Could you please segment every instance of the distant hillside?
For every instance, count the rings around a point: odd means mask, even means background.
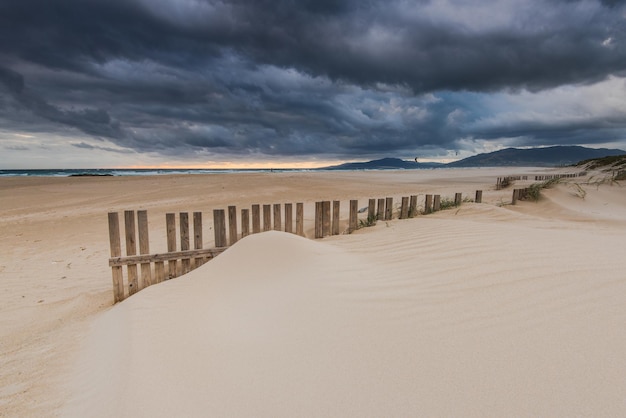
[[[366,162],[347,163],[335,166],[325,167],[324,170],[348,170],[371,169],[418,169],[444,167],[446,164],[436,163],[421,163],[413,161],[408,161],[396,158],[385,158]]]
[[[551,147],[526,149],[509,148],[489,153],[480,154],[447,164],[437,163],[422,163],[394,158],[386,158],[364,162],[349,163],[321,168],[325,170],[400,169],[409,169],[472,167],[522,166],[535,167],[542,166],[549,167],[573,165],[581,161],[626,154],[626,151],[618,149],[596,149],[577,146],[555,146]]]
[[[571,165],[583,160],[585,160],[617,155],[626,154],[626,151],[617,149],[596,149],[577,146],[556,146],[552,147],[525,149],[508,148],[490,153],[480,154],[447,164],[447,167],[521,166],[556,166]]]

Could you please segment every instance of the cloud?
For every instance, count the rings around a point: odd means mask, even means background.
[[[0,4],[0,39],[12,39],[0,45],[0,128],[22,132],[31,129],[69,136],[75,144],[91,144],[83,138],[103,139],[125,149],[192,160],[224,158],[307,158],[311,156],[345,159],[387,155],[444,154],[449,150],[483,148],[486,142],[526,145],[587,144],[626,140],[624,104],[616,95],[626,75],[626,7],[619,1],[571,0],[511,0],[480,2],[458,0],[418,1],[312,1],[282,2],[280,6],[266,0],[205,1],[201,0],[62,0],[8,0]],[[94,150],[106,151],[111,149],[89,145]]]

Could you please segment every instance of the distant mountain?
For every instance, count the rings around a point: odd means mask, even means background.
[[[365,162],[346,163],[339,165],[322,168],[326,170],[348,170],[371,169],[418,169],[431,168],[444,167],[446,164],[438,163],[421,163],[413,161],[408,161],[396,158],[385,158],[381,159]]]
[[[472,167],[521,166],[536,167],[542,166],[549,167],[572,165],[584,160],[620,155],[626,155],[626,151],[618,149],[596,149],[579,146],[554,146],[550,147],[525,149],[509,148],[489,153],[480,154],[447,164],[437,163],[422,163],[394,158],[386,158],[364,162],[349,163],[321,168],[325,170],[399,169],[410,169]]]
[[[509,148],[489,153],[480,154],[447,164],[446,167],[482,167],[505,166],[556,166],[571,165],[583,160],[626,154],[626,151],[617,149],[596,149],[579,146],[554,146],[552,147],[524,149]]]

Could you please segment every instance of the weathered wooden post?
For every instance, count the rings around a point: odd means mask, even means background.
[[[253,204],[252,207],[252,233],[254,234],[259,233],[261,232],[260,209],[260,205],[258,204]]]
[[[402,197],[401,200],[401,204],[400,219],[406,219],[408,218],[409,208],[409,198],[407,197]]]
[[[322,215],[323,209],[323,205],[321,201],[315,203],[315,238],[322,238],[323,236],[323,213]]]
[[[380,198],[378,199],[377,212],[377,220],[383,220],[385,215],[385,200],[384,198]]]
[[[167,243],[167,252],[176,252],[176,230],[175,213],[167,213],[166,216]],[[168,278],[174,278],[178,276],[177,260],[169,260],[168,263]]]
[[[139,247],[139,253],[142,255],[150,253],[149,246],[149,239],[147,210],[140,210],[137,212]],[[147,287],[152,285],[151,265],[149,261],[146,263],[141,263],[141,288]]]
[[[475,198],[475,202],[478,203],[482,203],[482,190],[476,190]]]
[[[462,193],[455,193],[455,206],[460,206],[462,202]]]
[[[214,229],[215,241],[215,246],[219,248],[227,246],[226,233],[226,228],[225,211],[222,209],[215,209],[213,212]]]
[[[340,201],[333,201],[332,225],[332,235],[339,235],[340,213]]]
[[[376,200],[374,199],[369,199],[368,202],[368,223],[372,223],[376,216]]]
[[[409,217],[412,218],[416,216],[417,214],[417,195],[412,195],[410,196],[409,213]]]
[[[292,203],[285,203],[284,205],[285,217],[285,229],[284,227],[285,232],[289,233],[293,233],[293,210]]]
[[[135,256],[136,254],[135,222],[135,218],[134,211],[130,210],[124,211],[125,217],[125,227],[126,249],[127,256]],[[129,296],[134,294],[139,290],[138,283],[137,268],[137,264],[128,264],[127,267],[128,274]]]
[[[121,248],[120,235],[119,218],[117,212],[109,212],[108,217],[110,244],[111,258],[121,257]],[[124,292],[123,273],[122,266],[112,266],[112,278],[114,302],[115,303],[122,301],[125,297]]]
[[[441,199],[440,195],[434,195],[433,198],[433,207],[432,211],[435,212],[440,210],[441,206]]]
[[[241,212],[241,236],[242,238],[247,236],[250,235],[250,210],[248,209],[242,209]]]
[[[351,233],[357,230],[358,228],[358,200],[350,200],[349,217],[349,233]]]
[[[180,237],[181,251],[185,251],[189,250],[189,226],[188,213],[179,212],[180,232]],[[188,257],[181,260],[181,264],[182,274],[187,274],[191,269],[191,261]]]
[[[195,211],[197,212],[193,212],[193,222],[194,244],[194,250],[203,249],[203,243],[202,220],[202,212]],[[194,260],[194,268],[200,267],[204,263],[204,259],[201,257],[196,257]]]
[[[236,206],[228,206],[229,238],[229,245],[233,245],[237,242],[238,238],[237,219],[237,213]]]
[[[517,200],[518,196],[518,189],[513,189],[512,196],[512,200],[511,204],[514,205],[516,205]]]
[[[322,201],[322,236],[329,236],[331,233],[331,201]]]
[[[281,231],[282,227],[281,210],[281,204],[274,204],[273,207],[274,221],[274,225],[273,229],[277,231]]]
[[[300,236],[304,236],[304,216],[303,203],[297,203],[296,206],[296,234]]]
[[[386,198],[385,207],[386,208],[385,215],[385,220],[392,220],[393,216],[393,199],[392,197],[388,197]]]
[[[425,206],[424,208],[425,214],[428,214],[432,212],[433,210],[432,202],[433,196],[430,194],[426,194],[425,197]]]
[[[271,205],[267,204],[263,204],[263,230],[264,232],[269,231],[272,229],[271,220]]]

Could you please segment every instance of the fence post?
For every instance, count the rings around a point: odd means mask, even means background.
[[[281,231],[282,227],[281,210],[281,204],[273,204],[274,225],[273,229],[277,231]]]
[[[401,202],[401,204],[400,219],[404,219],[408,218],[409,206],[409,198],[407,197],[402,197]]]
[[[429,214],[429,213],[433,212],[433,208],[432,204],[433,196],[430,194],[426,194],[425,197],[425,206],[424,211],[425,209],[425,214]]]
[[[285,232],[289,233],[293,233],[293,211],[292,204],[290,203],[285,203],[284,207],[285,215]]]
[[[300,236],[304,236],[304,216],[303,203],[297,203],[296,206],[296,234]]]
[[[455,193],[455,206],[460,206],[462,202],[462,193]]]
[[[125,226],[126,248],[127,257],[136,255],[135,221],[135,216],[134,211],[128,209],[125,213]],[[127,265],[129,289],[129,296],[135,293],[139,290],[138,286],[137,267],[136,263]]]
[[[236,206],[228,206],[228,213],[229,235],[229,245],[234,245],[238,241],[237,218],[237,213]]]
[[[215,247],[227,247],[226,237],[225,211],[222,209],[215,209],[213,212],[214,229],[215,239]]]
[[[433,212],[441,210],[440,209],[440,205],[441,199],[440,195],[434,195],[433,198],[433,208],[432,210]]]
[[[267,204],[263,204],[263,231],[269,231],[272,229],[271,220],[271,205]]]
[[[351,233],[358,229],[358,200],[350,200],[349,222],[349,233]]]
[[[242,238],[246,236],[250,235],[250,210],[248,209],[242,209],[241,212],[241,226],[242,232],[241,234]]]
[[[412,195],[410,196],[409,213],[409,217],[412,218],[416,216],[417,214],[417,195]]]
[[[176,251],[176,232],[175,213],[167,213],[166,216],[167,243],[167,251],[172,252]],[[177,267],[177,260],[170,260],[168,263],[168,276],[170,279],[178,276]]]
[[[322,215],[323,210],[322,206],[323,206],[322,202],[316,202],[315,205],[315,238],[322,238],[323,236],[323,226],[322,228],[323,220],[323,213]]]
[[[181,212],[179,215],[180,229],[180,233],[181,251],[189,250],[189,224],[188,213]],[[188,273],[191,269],[191,259],[182,259],[181,264],[182,274]]]
[[[260,205],[258,204],[253,204],[252,207],[252,233],[254,234],[259,233],[261,232],[260,223],[261,225],[260,218]]]
[[[475,201],[477,203],[482,203],[482,190],[476,190]]]
[[[391,220],[393,217],[393,198],[391,197],[387,197],[386,199],[385,206],[386,210],[385,215],[385,220]]]
[[[109,212],[108,217],[110,244],[111,258],[117,257],[121,257],[121,246],[120,237],[119,218],[117,212]],[[114,303],[121,302],[124,298],[124,287],[122,266],[112,266],[112,278]]]
[[[378,199],[377,212],[377,220],[383,220],[385,215],[385,200],[384,198],[380,198]]]
[[[203,247],[202,217],[202,212],[193,212],[193,219],[194,241],[194,249],[202,249]],[[204,263],[204,259],[202,257],[194,258],[194,268],[200,267]]]
[[[514,205],[516,205],[517,200],[518,196],[518,189],[513,189],[512,196],[512,200],[511,204]]]
[[[329,236],[331,233],[331,201],[322,201],[322,232],[323,236]]]
[[[332,232],[331,230],[332,235],[337,235],[339,234],[340,210],[340,201],[333,201],[332,225]]]
[[[150,254],[149,245],[149,238],[148,225],[147,210],[139,210],[137,213],[138,227],[139,249],[139,254]],[[143,288],[152,285],[151,265],[149,261],[148,263],[142,263],[140,267],[141,269],[141,287]]]
[[[376,213],[376,200],[374,199],[369,199],[368,204],[368,223],[373,221],[375,219]]]

